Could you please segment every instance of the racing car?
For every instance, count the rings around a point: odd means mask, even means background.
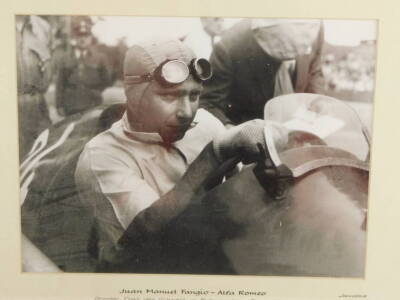
[[[237,161],[228,162],[212,175],[194,202],[164,229],[159,243],[146,245],[138,252],[144,264],[124,264],[109,268],[109,272],[254,275],[360,277],[365,273],[370,139],[368,132],[355,111],[340,100],[316,94],[293,94],[277,97],[267,102],[264,113],[266,149],[263,160],[243,168],[231,177],[225,175]],[[80,200],[74,181],[74,172],[79,155],[87,141],[108,128],[124,114],[124,103],[100,106],[67,118],[42,132],[21,165],[21,212],[23,233],[45,257],[60,270],[67,272],[96,272],[97,250],[95,218]],[[29,262],[29,251],[24,254]]]

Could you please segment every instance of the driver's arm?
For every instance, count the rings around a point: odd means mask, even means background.
[[[189,167],[181,179],[177,183],[174,188],[162,196],[149,207],[139,212],[129,225],[123,236],[119,241],[121,245],[126,245],[138,238],[140,239],[156,233],[161,229],[172,219],[181,213],[185,209],[201,187],[204,182],[213,171],[219,167],[220,163],[214,152],[212,143],[209,143]]]
[[[254,161],[258,152],[257,144],[263,136],[263,122],[247,122],[223,133],[203,149],[199,155],[190,165],[182,177],[170,191],[160,197],[152,187],[141,178],[139,170],[128,167],[117,158],[103,152],[99,149],[92,151],[85,149],[80,158],[76,172],[76,182],[80,190],[82,201],[93,201],[89,205],[95,208],[97,220],[105,223],[99,226],[110,226],[104,229],[113,236],[114,246],[119,249],[129,246],[135,246],[157,234],[171,220],[182,212],[202,187],[205,181],[223,162],[232,157],[240,155],[245,163]],[[110,213],[101,210],[106,208],[110,209],[110,202],[118,220],[110,218]],[[249,131],[256,131],[261,134],[248,134]]]
[[[183,176],[177,183],[174,188],[154,202],[151,206],[146,209],[139,212],[129,225],[124,235],[119,241],[120,245],[128,244],[130,240],[134,240],[143,236],[141,235],[151,235],[157,232],[167,224],[172,219],[181,213],[202,187],[205,181],[222,163],[231,158],[238,157],[245,163],[250,163],[256,161],[259,157],[258,143],[265,147],[263,132],[264,122],[260,120],[253,120],[233,128],[224,132],[215,138],[213,142],[207,145],[200,154],[189,167]]]

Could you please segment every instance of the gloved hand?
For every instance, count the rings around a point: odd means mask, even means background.
[[[262,158],[263,156],[257,144],[261,145],[263,149],[266,149],[266,144],[264,134],[265,121],[257,119],[256,120],[252,120],[231,128],[221,134],[214,139],[213,144],[214,153],[219,161],[223,162],[230,158],[239,157],[244,164],[248,164],[256,161]]]

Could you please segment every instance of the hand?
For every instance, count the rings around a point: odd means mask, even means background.
[[[214,152],[220,162],[222,162],[233,157],[239,157],[244,164],[248,164],[263,158],[263,154],[260,150],[258,144],[265,150],[266,148],[264,133],[265,122],[262,120],[255,119],[231,128],[226,131],[215,139],[214,138],[213,144]]]

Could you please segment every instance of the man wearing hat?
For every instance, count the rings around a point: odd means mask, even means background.
[[[270,99],[280,95],[294,93],[321,93],[324,84],[321,68],[321,49],[324,41],[322,23],[318,20],[272,19],[245,19],[235,25],[224,33],[221,39],[215,46],[210,61],[214,71],[214,77],[205,84],[205,88],[201,98],[201,106],[211,112],[225,124],[238,124],[254,118],[261,118],[265,103]]]
[[[60,60],[60,64],[58,70],[56,88],[56,105],[58,110],[61,115],[69,115],[86,110],[102,103],[102,91],[111,84],[111,76],[107,66],[107,59],[105,55],[96,50],[93,46],[93,37],[91,31],[93,24],[89,17],[78,17],[73,17],[71,21],[72,29],[72,33],[75,43],[71,50],[64,53]]]
[[[93,138],[85,147],[78,161],[75,178],[83,203],[91,209],[96,219],[96,254],[99,264],[99,272],[179,272],[177,267],[179,258],[174,251],[166,251],[162,231],[198,197],[206,178],[226,160],[239,154],[243,162],[248,163],[259,157],[258,142],[264,145],[263,128],[263,121],[251,121],[226,131],[221,122],[206,111],[198,108],[203,82],[211,78],[211,67],[206,59],[197,59],[192,50],[178,40],[149,40],[135,45],[127,51],[124,62],[124,79],[127,102],[127,110],[122,119],[113,124],[111,128]],[[204,263],[196,265],[200,268]]]

